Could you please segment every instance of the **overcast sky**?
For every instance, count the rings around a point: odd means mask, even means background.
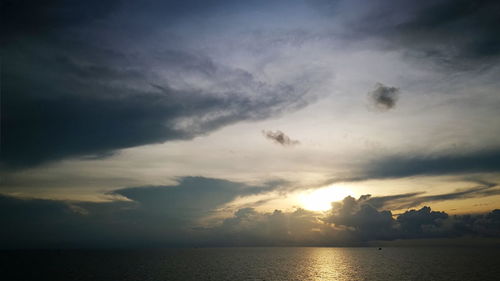
[[[500,27],[500,3],[495,0],[436,0],[414,1],[365,0],[143,1],[119,0],[105,1],[2,1],[0,225],[3,229],[1,246],[24,247],[75,245],[221,245],[334,244],[403,238],[484,237],[500,237],[500,206]]]

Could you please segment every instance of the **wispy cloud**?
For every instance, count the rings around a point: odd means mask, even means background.
[[[366,200],[373,206],[377,208],[404,209],[415,207],[423,204],[427,204],[433,202],[455,200],[470,198],[476,198],[494,196],[500,194],[500,189],[496,188],[498,184],[492,183],[485,183],[478,186],[435,195],[425,195],[421,192],[415,193],[410,193],[380,197],[373,197]]]

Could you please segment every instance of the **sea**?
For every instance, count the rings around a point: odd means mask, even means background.
[[[267,280],[271,281],[304,280],[361,280],[402,281],[406,280],[439,281],[457,280],[466,281],[478,280],[482,281],[500,280],[500,247],[356,247],[352,248],[344,247],[335,248],[325,247],[248,247],[232,248],[191,248],[144,250],[8,250],[0,252],[0,280],[6,281],[23,280],[62,280],[66,281],[89,280],[117,281],[202,280]]]

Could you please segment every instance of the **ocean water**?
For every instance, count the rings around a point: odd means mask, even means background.
[[[425,281],[438,280],[482,280],[500,280],[500,248],[475,247],[390,247],[381,249],[369,247],[364,248],[292,247],[278,247],[256,248],[247,248],[201,248],[154,250],[51,250],[29,251],[2,251],[0,255],[0,280],[63,280],[67,281],[86,280],[124,281],[129,280],[233,280],[379,280],[388,281],[421,280]]]

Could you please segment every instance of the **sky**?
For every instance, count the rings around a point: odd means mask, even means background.
[[[340,245],[382,240],[446,238],[500,238],[500,20],[500,2],[492,0],[432,0],[416,1],[362,0],[142,1],[122,0],[81,2],[75,0],[13,1],[2,1],[0,204],[1,248],[57,247],[103,247],[203,245]]]

